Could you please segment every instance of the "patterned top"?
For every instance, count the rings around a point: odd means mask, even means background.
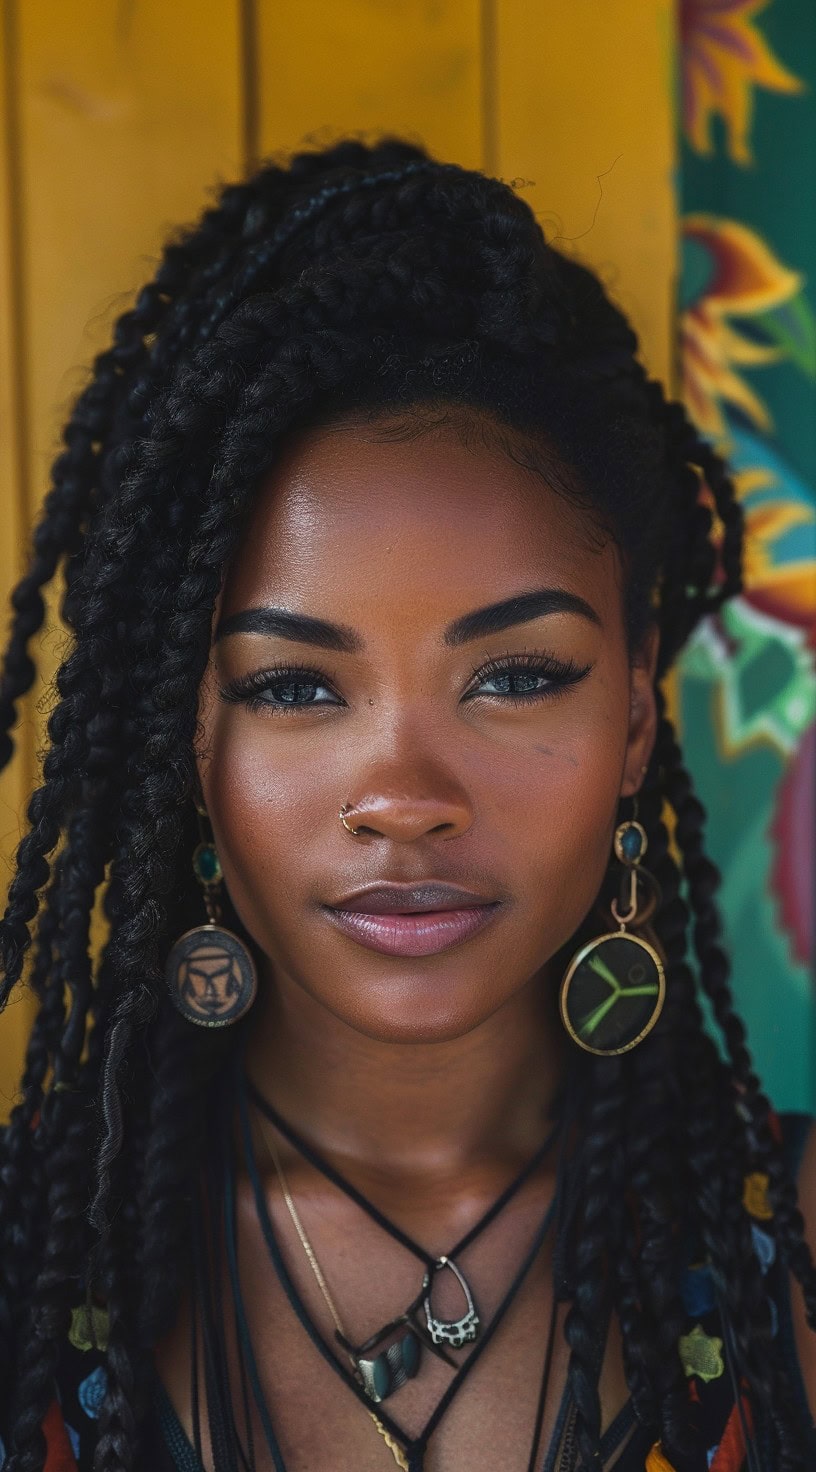
[[[750,1424],[750,1408],[745,1400],[741,1417],[726,1370],[722,1329],[712,1276],[704,1262],[691,1262],[685,1274],[683,1293],[687,1322],[677,1348],[688,1380],[689,1396],[696,1408],[709,1450],[700,1472],[743,1472],[745,1457],[743,1418]],[[68,1338],[62,1354],[54,1398],[43,1424],[48,1449],[44,1472],[91,1472],[98,1414],[106,1390],[105,1349],[107,1317],[103,1309],[95,1309],[91,1327],[83,1304],[74,1310]],[[754,1247],[769,1288],[773,1322],[805,1424],[812,1424],[796,1352],[786,1271],[777,1259],[774,1239],[765,1228],[772,1215],[767,1196],[768,1179],[757,1172],[746,1177],[744,1203],[752,1221]],[[160,1379],[156,1374],[144,1464],[154,1472],[204,1472]],[[614,1465],[615,1472],[675,1472],[651,1435],[638,1425],[629,1401],[606,1430],[600,1446],[605,1466],[625,1441],[626,1445]],[[791,1167],[796,1173],[811,1119],[803,1115],[781,1115],[780,1122]],[[560,1435],[557,1429],[541,1472],[555,1472]],[[766,1466],[770,1468],[771,1446],[764,1448]],[[0,1469],[6,1456],[0,1437]],[[814,1466],[816,1462],[816,1431],[814,1427]]]

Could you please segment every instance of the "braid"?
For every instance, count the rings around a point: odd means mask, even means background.
[[[16,1395],[17,1416],[13,1423],[7,1472],[40,1472],[45,1460],[45,1438],[40,1427],[54,1394],[53,1385],[61,1345],[68,1333],[71,1302],[78,1290],[77,1265],[86,1236],[83,1213],[85,1203],[81,1191],[81,1159],[87,1148],[87,1122],[73,1105],[73,1118],[65,1131],[63,1142],[54,1151],[46,1204],[48,1225],[41,1266],[30,1297],[25,1327],[17,1342]]]
[[[202,1132],[199,1126],[199,1104],[205,1060],[189,1035],[190,1030],[168,1002],[164,1003],[152,1027],[151,1068],[154,1078],[144,1173],[145,1184],[140,1225],[140,1339],[148,1347],[172,1327],[168,1319],[186,1276],[184,1247],[189,1234],[189,1214],[201,1149]]]
[[[601,1429],[601,1411],[598,1387],[599,1330],[604,1324],[609,1295],[609,1279],[619,1242],[621,1214],[614,1192],[616,1147],[621,1135],[622,1111],[621,1061],[616,1058],[597,1060],[588,1094],[590,1102],[586,1112],[580,1161],[581,1177],[581,1207],[574,1247],[574,1296],[565,1321],[565,1335],[571,1350],[568,1377],[577,1412],[576,1434],[581,1455],[585,1466],[600,1465],[597,1458]]]
[[[670,741],[670,751],[673,768],[672,784],[678,819],[677,841],[683,856],[683,864],[695,920],[694,939],[700,966],[701,982],[711,1002],[716,1019],[725,1040],[734,1075],[742,1093],[741,1106],[750,1116],[757,1160],[769,1175],[776,1218],[776,1234],[788,1265],[802,1286],[810,1324],[816,1330],[816,1272],[803,1238],[803,1220],[796,1204],[795,1186],[791,1180],[770,1122],[770,1106],[762,1091],[748,1049],[744,1025],[734,1011],[729,984],[730,965],[720,942],[721,925],[715,900],[721,877],[704,852],[705,810],[693,791],[676,741]]]
[[[524,440],[524,463],[553,477],[552,443],[567,469],[562,490],[614,536],[626,568],[626,621],[632,647],[656,619],[661,679],[697,624],[740,588],[741,512],[724,465],[638,363],[635,334],[590,271],[549,248],[525,204],[506,186],[388,138],[373,149],[352,141],[271,166],[227,190],[196,226],[168,245],[155,276],[120,320],[66,429],[27,575],[17,588],[1,703],[6,731],[35,676],[28,645],[43,621],[42,589],[63,565],[71,646],[59,673],[41,785],[32,796],[2,930],[1,1009],[26,967],[38,1004],[18,1103],[0,1150],[0,1378],[10,1381],[10,1472],[40,1472],[46,1455],[42,1430],[72,1303],[81,1290],[104,1294],[110,1317],[106,1393],[100,1413],[94,1472],[127,1472],[138,1466],[150,1349],[171,1326],[184,1288],[192,1206],[200,1167],[199,1109],[238,1037],[189,1036],[162,989],[168,941],[199,915],[189,863],[199,687],[208,660],[214,602],[259,485],[294,430],[341,414],[464,405]],[[586,1063],[573,1175],[576,1229],[568,1257],[573,1300],[565,1322],[578,1445],[585,1467],[597,1464],[601,1428],[596,1335],[608,1308],[619,1313],[626,1375],[640,1422],[652,1428],[680,1472],[704,1452],[677,1350],[688,1239],[701,1238],[726,1307],[737,1371],[774,1430],[780,1472],[801,1472],[796,1425],[742,1201],[742,1178],[754,1162],[770,1176],[778,1250],[804,1287],[810,1320],[816,1329],[816,1280],[795,1197],[730,996],[715,901],[718,874],[704,854],[703,820],[658,691],[660,730],[640,802],[662,900],[652,923],[666,959],[667,1001],[655,1030],[631,1055]],[[704,1029],[688,941],[728,1052],[727,1064]],[[89,956],[89,920],[101,889],[109,936],[97,964]],[[668,805],[682,868],[677,867],[662,814]]]
[[[227,191],[222,211],[205,216],[201,229],[184,245],[173,243],[166,248],[155,282],[143,287],[133,308],[122,314],[113,326],[113,345],[95,358],[90,383],[79,398],[63,433],[65,448],[52,466],[52,488],[44,502],[42,515],[33,537],[33,553],[29,569],[11,594],[14,615],[0,682],[0,717],[3,735],[0,739],[0,768],[6,766],[13,752],[9,734],[15,719],[17,702],[31,687],[37,671],[27,652],[30,640],[42,625],[44,614],[42,590],[52,579],[62,558],[78,554],[83,522],[93,503],[105,441],[118,414],[121,434],[121,408],[132,398],[132,406],[148,398],[154,386],[145,368],[149,354],[147,340],[157,333],[181,285],[187,280],[199,256],[206,253],[214,236],[221,243],[221,220],[233,214],[237,195],[246,196],[247,189]]]
[[[636,1236],[627,1250],[636,1256],[633,1263],[626,1261],[623,1287],[632,1313],[632,1287],[627,1288],[626,1277],[632,1278],[636,1302],[640,1305],[642,1346],[635,1384],[645,1378],[651,1387],[647,1402],[654,1406],[653,1421],[668,1455],[681,1468],[695,1451],[693,1428],[688,1425],[687,1395],[676,1345],[686,1319],[681,1298],[682,1244],[690,1226],[688,1180],[684,1177],[682,1152],[678,1148],[678,1117],[676,1039],[682,1009],[687,999],[683,997],[683,959],[685,947],[685,917],[677,897],[678,883],[661,814],[662,800],[656,766],[652,764],[641,795],[641,819],[649,837],[647,864],[659,884],[661,903],[653,921],[666,965],[666,1000],[662,1016],[646,1044],[632,1053],[626,1137],[628,1150],[630,1190],[636,1213]]]
[[[746,1281],[737,1286],[723,1273],[730,1314],[747,1378],[766,1403],[783,1408],[783,1415],[775,1417],[781,1467],[795,1469],[802,1466],[798,1437],[790,1429],[795,1424],[787,1376],[771,1339],[770,1309],[751,1239],[748,1219],[741,1205],[743,1176],[757,1165],[768,1174],[775,1211],[774,1234],[784,1262],[802,1283],[809,1319],[813,1322],[816,1299],[816,1272],[803,1237],[803,1220],[796,1204],[795,1187],[771,1127],[769,1105],[760,1088],[747,1050],[744,1027],[733,1011],[728,983],[729,963],[719,943],[720,923],[715,901],[720,875],[703,853],[704,809],[693,791],[669,722],[663,721],[663,738],[669,790],[677,818],[675,830],[695,919],[694,938],[702,984],[709,997],[730,1056],[733,1078],[739,1090],[730,1114],[728,1153],[737,1164],[726,1200],[711,1204],[712,1229],[719,1231],[728,1221],[746,1266]],[[746,1143],[737,1108],[751,1120],[751,1137]]]
[[[82,523],[97,496],[97,481],[116,490],[131,460],[131,442],[144,429],[144,408],[151,403],[181,350],[193,339],[204,342],[222,318],[237,290],[223,292],[222,280],[246,250],[246,231],[258,233],[268,227],[270,206],[279,205],[291,182],[286,171],[270,169],[260,175],[256,187],[234,186],[225,191],[220,208],[206,213],[199,229],[166,248],[156,279],[140,291],[135,307],[122,315],[113,327],[114,345],[95,359],[93,380],[80,398],[64,432],[66,449],[52,468],[53,485],[34,536],[34,557],[29,571],[11,595],[15,614],[0,682],[0,769],[9,763],[13,749],[9,732],[15,719],[17,701],[32,685],[36,670],[27,652],[30,639],[41,626],[45,610],[41,590],[51,580],[63,555],[69,560],[65,618],[81,617],[82,601],[75,586],[81,564]],[[37,892],[50,876],[47,856],[58,842],[60,821],[73,792],[69,783],[52,780],[63,740],[69,743],[62,769],[81,771],[82,752],[69,750],[71,740],[79,741],[85,718],[82,708],[64,704],[48,731],[50,750],[45,770],[46,784],[33,795],[27,814],[32,831],[21,841],[3,929],[5,983],[0,995],[0,1008],[20,974],[23,954],[29,943],[28,924],[37,912]],[[73,677],[95,668],[91,650],[88,659],[69,660],[57,678],[64,701]],[[200,320],[200,289],[206,284],[210,299],[217,298],[204,325]],[[302,180],[316,164],[312,156],[304,154],[295,175]],[[117,440],[106,459],[102,452],[115,420]],[[82,576],[80,591],[84,593],[91,579]],[[343,162],[345,150],[338,150],[338,164]],[[99,700],[91,686],[90,699]]]

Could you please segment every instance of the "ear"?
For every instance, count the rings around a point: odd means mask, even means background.
[[[628,736],[620,796],[631,796],[640,789],[643,779],[643,769],[649,762],[655,743],[657,728],[657,711],[654,688],[654,681],[659,645],[659,630],[656,624],[651,624],[630,662],[630,711]]]

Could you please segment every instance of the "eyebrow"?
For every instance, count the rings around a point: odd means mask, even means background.
[[[454,647],[526,622],[555,613],[574,614],[598,626],[602,626],[601,618],[592,606],[580,596],[561,589],[542,588],[512,596],[499,602],[488,605],[460,617],[446,627],[443,637],[445,645]],[[348,626],[274,607],[257,607],[231,615],[219,621],[213,643],[237,633],[248,633],[281,638],[341,653],[360,653],[366,648],[362,638]]]

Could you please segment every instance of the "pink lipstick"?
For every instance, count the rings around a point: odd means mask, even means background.
[[[472,937],[495,919],[502,907],[500,902],[439,881],[424,881],[414,885],[382,884],[360,891],[324,908],[329,920],[348,936],[366,947],[386,954],[411,957],[434,954]]]

